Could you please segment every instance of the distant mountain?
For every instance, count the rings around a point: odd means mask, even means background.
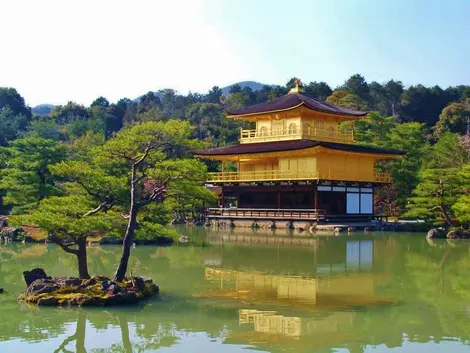
[[[55,106],[50,104],[41,104],[36,106],[31,109],[33,114],[38,115],[48,115]]]
[[[243,81],[241,82],[237,82],[231,85],[224,87],[221,88],[223,96],[224,95],[225,96],[229,95],[229,91],[231,86],[237,84],[243,89],[243,88],[248,87],[255,91],[261,90],[262,88],[265,84],[259,82],[253,81]],[[140,96],[136,98],[132,101],[139,103],[142,96]],[[160,94],[157,92],[153,92],[155,96],[160,97]]]
[[[259,82],[253,81],[241,81],[243,82],[238,82],[233,84],[233,85],[237,84],[241,86],[242,89],[246,87],[248,87],[255,91],[261,90],[262,88],[265,84]],[[232,85],[221,88],[222,92],[222,94],[226,96],[227,95],[229,94],[229,90]]]
[[[262,89],[266,84],[254,81],[244,81],[240,82],[237,82],[231,85],[221,88],[223,96],[229,95],[229,91],[231,86],[237,84],[242,88],[249,87],[254,91],[258,91]],[[32,113],[38,115],[48,115],[51,110],[55,108],[55,106],[50,104],[41,104],[32,108]],[[139,103],[142,95],[133,100],[134,102]],[[159,97],[161,95],[157,92],[153,92],[155,96]]]

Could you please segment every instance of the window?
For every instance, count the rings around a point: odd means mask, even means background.
[[[363,214],[372,214],[373,212],[373,195],[371,194],[361,194],[360,201],[360,213]]]
[[[297,132],[297,124],[293,123],[291,123],[288,128],[288,133],[291,134],[296,134]]]
[[[359,206],[359,193],[347,193],[347,197],[346,212],[348,214],[358,214],[360,213]]]
[[[268,131],[266,126],[262,126],[259,131],[261,137],[262,136],[266,136],[268,135]]]
[[[319,191],[331,191],[331,186],[318,186],[317,189]]]
[[[309,123],[306,123],[305,126],[305,130],[306,134],[310,135],[311,133],[311,127]]]

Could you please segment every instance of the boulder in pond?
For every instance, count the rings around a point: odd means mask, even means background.
[[[135,291],[126,289],[127,290],[123,290],[119,293],[109,297],[106,301],[105,305],[113,306],[116,305],[131,305],[136,303],[139,301],[139,297]]]
[[[134,288],[139,291],[143,291],[145,288],[145,280],[141,277],[133,276],[135,277],[131,277],[131,281]]]
[[[35,281],[41,279],[50,279],[42,268],[35,268],[33,269],[28,271],[24,271],[23,274],[24,279],[26,283],[27,288],[28,287]]]
[[[55,297],[51,296],[47,297],[42,297],[38,299],[37,304],[39,306],[56,306],[58,305],[58,301]]]
[[[48,279],[39,279],[31,283],[31,284],[27,289],[26,293],[30,296],[36,296],[42,294],[54,292],[61,288],[60,284]]]
[[[433,239],[446,238],[446,231],[442,228],[433,228],[429,230],[426,237],[429,239]]]
[[[470,239],[470,232],[465,230],[459,229],[454,229],[456,230],[452,230],[447,233],[447,238],[450,239]]]

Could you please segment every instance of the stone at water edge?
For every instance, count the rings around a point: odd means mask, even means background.
[[[446,233],[444,229],[442,228],[433,228],[429,230],[426,237],[427,239],[431,239],[446,238]]]
[[[456,229],[458,230],[453,230],[448,232],[446,237],[449,239],[469,239],[470,237],[470,232],[460,229]]]
[[[44,298],[39,298],[37,302],[37,305],[44,306],[56,306],[58,305],[58,301],[56,298],[52,297],[42,297]]]
[[[34,296],[42,294],[54,292],[61,288],[60,284],[57,283],[49,279],[39,279],[31,283],[31,284],[26,290],[26,294],[29,296],[33,295]]]
[[[2,288],[0,288],[0,294],[4,293],[4,289]]]
[[[143,278],[139,277],[132,277],[131,280],[134,287],[135,288],[139,291],[143,291],[145,288],[145,282]]]
[[[24,279],[26,283],[27,288],[28,287],[35,281],[41,279],[51,279],[51,277],[48,277],[44,270],[41,268],[35,268],[33,269],[28,271],[24,271],[23,274]]]

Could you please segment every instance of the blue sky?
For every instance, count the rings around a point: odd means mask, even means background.
[[[297,76],[304,81],[327,81],[333,88],[355,73],[361,73],[369,81],[385,81],[392,78],[402,80],[405,85],[417,84],[449,86],[470,83],[470,0],[300,0],[294,1],[262,0],[203,0],[199,1],[117,0],[84,0],[75,2],[56,0],[7,0],[0,2],[0,33],[13,33],[2,40],[0,60],[0,86],[15,86],[31,105],[42,103],[62,104],[70,99],[87,105],[100,94],[113,101],[123,97],[133,98],[147,91],[168,87],[182,91],[204,92],[214,85],[224,86],[238,81],[253,80],[265,83],[284,84],[290,77]]]

